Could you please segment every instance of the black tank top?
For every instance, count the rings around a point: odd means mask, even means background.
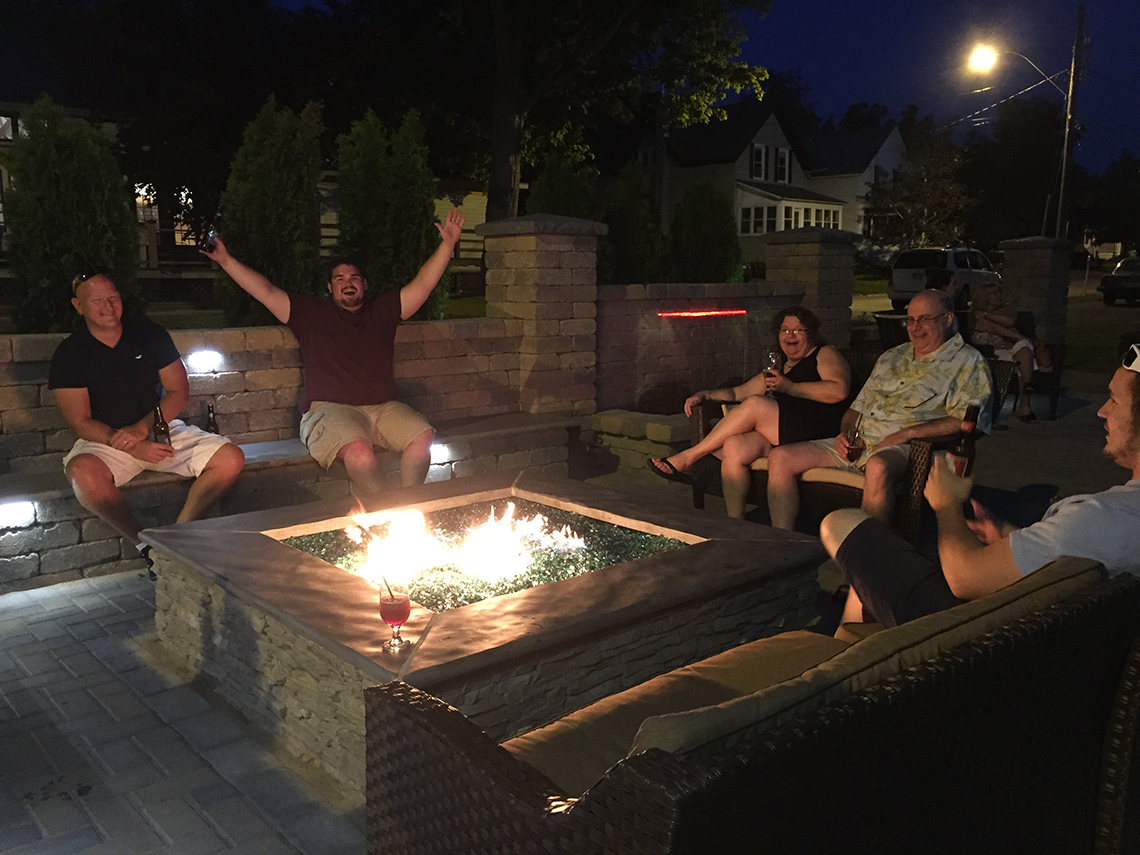
[[[788,395],[775,395],[779,408],[779,439],[781,445],[810,440],[838,436],[842,417],[850,405],[848,400],[831,404]],[[818,347],[784,374],[795,383],[818,381],[822,379],[818,371],[817,360],[819,351]]]

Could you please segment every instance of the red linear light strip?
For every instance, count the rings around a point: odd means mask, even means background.
[[[728,309],[724,310],[701,310],[683,311],[657,312],[656,315],[661,318],[682,317],[688,318],[709,317],[732,316],[741,316],[747,314],[747,310],[741,309]]]

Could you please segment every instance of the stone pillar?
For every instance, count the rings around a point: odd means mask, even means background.
[[[607,233],[605,224],[554,215],[535,215],[481,224],[474,229],[485,241],[487,317],[522,319],[523,333],[519,347],[520,371],[512,372],[511,385],[518,389],[521,412],[531,413],[563,412],[575,415],[592,414],[596,408],[596,261],[598,236]]]
[[[1065,343],[1072,244],[1068,241],[1045,237],[1030,237],[1000,242],[998,247],[1005,252],[1002,274],[1002,291],[1004,299],[1021,311],[1032,311],[1034,318],[1037,336],[1046,341],[1056,343]]]
[[[851,232],[813,227],[776,232],[766,237],[767,282],[794,284],[800,302],[818,315],[824,336],[835,347],[846,347],[850,342],[850,329],[853,280],[854,244],[862,237]]]

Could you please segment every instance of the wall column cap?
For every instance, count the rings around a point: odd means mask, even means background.
[[[608,225],[590,220],[550,214],[536,214],[483,223],[474,227],[475,233],[483,237],[540,234],[600,236],[608,233]]]

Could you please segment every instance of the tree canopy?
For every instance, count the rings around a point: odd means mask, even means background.
[[[67,118],[62,109],[44,97],[21,116],[25,133],[15,139],[7,161],[13,184],[5,196],[7,224],[10,230],[10,247],[17,297],[14,318],[20,332],[46,332],[73,329],[78,318],[70,303],[73,277],[108,272],[128,302],[137,296],[138,239],[132,199],[112,154],[109,135],[84,120]]]
[[[236,154],[224,194],[225,210],[221,233],[234,255],[287,291],[318,293],[324,280],[320,266],[320,233],[318,183],[321,171],[319,141],[322,130],[319,109],[313,104],[298,113],[279,107],[271,98],[245,130],[242,146]],[[216,288],[230,324],[245,325],[273,322],[269,313],[219,268],[216,273]]]
[[[466,33],[473,28],[489,35],[475,41],[493,43],[493,73],[487,78],[492,90],[491,141],[488,198],[488,219],[508,218],[516,213],[524,141],[528,134],[563,133],[599,114],[628,114],[632,102],[655,97],[664,119],[682,126],[706,121],[720,114],[716,105],[727,93],[753,89],[759,92],[767,72],[735,59],[746,36],[740,15],[747,13],[764,14],[771,0],[622,0],[602,5],[592,0],[567,0],[558,4],[534,3],[524,0],[491,0],[490,5],[454,0],[453,7],[461,13]]]

